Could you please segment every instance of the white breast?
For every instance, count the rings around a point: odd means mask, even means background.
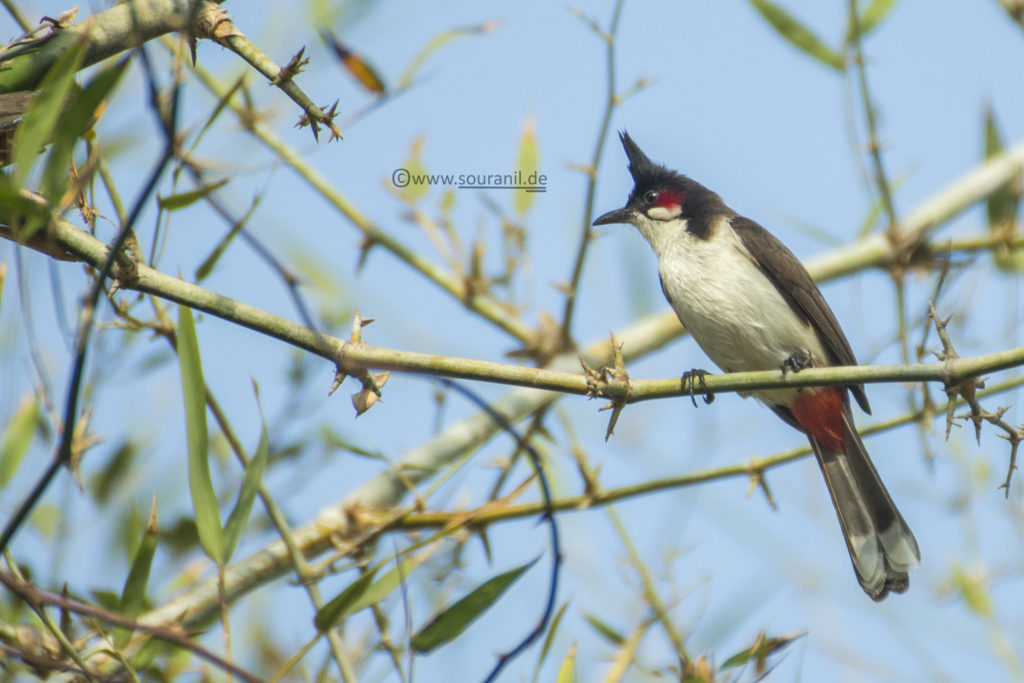
[[[796,352],[808,351],[820,362],[827,357],[820,341],[809,324],[799,318],[756,264],[732,228],[724,220],[713,227],[710,239],[702,239],[685,230],[685,221],[669,222],[646,221],[638,227],[652,245],[658,257],[662,286],[679,319],[713,362],[725,371],[749,371],[779,369],[783,362]],[[795,390],[771,390],[754,394],[765,402],[789,404]]]

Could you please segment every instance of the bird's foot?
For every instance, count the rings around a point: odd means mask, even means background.
[[[715,397],[714,394],[707,390],[705,378],[709,374],[706,370],[700,369],[693,369],[684,373],[681,378],[681,389],[684,393],[688,393],[694,406],[697,407],[696,394],[703,394],[703,399],[706,405],[713,402]]]
[[[810,352],[805,350],[795,352],[783,361],[779,368],[784,376],[790,372],[796,373],[813,365],[813,358]]]

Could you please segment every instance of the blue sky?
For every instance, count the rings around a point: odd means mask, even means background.
[[[777,511],[741,479],[649,496],[615,506],[694,654],[710,652],[721,662],[763,630],[775,635],[807,630],[773,674],[780,680],[1010,680],[1020,676],[1024,628],[1013,608],[1024,599],[1020,480],[1016,478],[1007,501],[996,487],[1004,476],[1009,447],[987,428],[979,445],[961,428],[947,444],[939,421],[927,441],[936,459],[926,464],[918,431],[907,427],[865,440],[921,546],[923,560],[906,595],[871,604],[856,584],[820,475],[810,459],[770,472]],[[570,167],[589,161],[596,140],[606,85],[604,45],[563,3],[384,2],[355,5],[333,15],[335,32],[393,83],[423,46],[446,29],[500,20],[497,30],[454,40],[430,56],[418,85],[346,129],[344,141],[314,145],[292,103],[251,75],[249,86],[274,127],[374,221],[434,259],[433,247],[384,185],[422,136],[422,164],[438,174],[514,171],[522,129],[532,121],[548,186],[526,217],[528,259],[516,292],[535,324],[539,310],[558,315],[583,221],[585,177]],[[649,156],[717,190],[734,209],[764,224],[804,259],[856,238],[875,199],[867,156],[855,147],[852,130],[864,141],[863,115],[852,83],[791,47],[745,1],[717,3],[626,2],[616,45],[619,92],[643,78],[652,83],[617,107],[598,176],[596,213],[621,206],[631,185],[614,131],[627,128]],[[868,75],[898,214],[906,214],[980,161],[984,107],[991,104],[1008,145],[1024,138],[1024,33],[993,0],[965,3],[904,0],[865,42]],[[226,119],[198,150],[232,179],[224,193],[241,214],[257,192],[263,196],[249,228],[308,281],[308,301],[337,317],[355,307],[378,321],[366,331],[371,345],[502,361],[515,341],[464,310],[379,249],[357,273],[358,234],[264,148]],[[565,419],[607,488],[735,463],[800,446],[804,439],[755,402],[725,395],[695,411],[687,400],[650,401],[627,409],[607,444],[598,403],[566,396],[553,423],[556,490],[569,496],[580,491],[561,422]],[[281,425],[281,441],[323,422],[393,459],[431,437],[437,417],[430,383],[393,375],[382,403],[354,422],[345,389],[326,401],[330,365],[312,360],[309,395],[288,396],[284,376],[295,355],[281,344],[208,317],[198,326],[207,378],[244,434],[258,425],[249,379],[256,378],[269,416],[293,399],[308,406],[309,422]],[[588,612],[627,632],[649,616],[638,598],[638,581],[605,511],[591,510],[561,516],[566,558],[560,601],[571,600],[544,675],[577,643],[582,681],[602,677],[611,649],[582,618]],[[126,433],[153,444],[153,459],[122,493],[145,507],[157,491],[169,517],[187,511],[180,396],[173,363],[139,382],[138,362],[161,349],[137,339],[122,369],[95,396],[97,429],[111,440],[95,451],[97,466]],[[653,254],[632,227],[603,229],[588,255],[574,331],[580,343],[604,338],[642,315],[664,311]],[[322,49],[308,6],[256,1],[226,4],[241,29],[280,64],[304,44],[314,60],[299,82],[319,105],[340,98],[343,119],[370,99]],[[1020,277],[994,272],[983,256],[952,281],[942,300],[962,356],[1019,345]],[[416,662],[418,680],[478,680],[490,666],[490,654],[510,647],[541,610],[547,572],[532,572],[463,639]],[[861,362],[898,363],[893,287],[887,273],[861,273],[823,287]],[[379,470],[378,464],[340,455],[306,454],[292,471],[271,476],[294,523],[301,523]],[[137,71],[100,126],[100,135],[123,146],[115,169],[141,178],[154,152]],[[297,320],[285,291],[251,252],[239,245],[204,286]],[[465,583],[439,594],[449,599],[479,580],[545,552],[547,534],[530,521],[492,529],[493,564],[470,542]],[[0,332],[12,340],[0,352],[0,416],[8,416],[33,380],[10,274],[0,312]],[[225,227],[200,206],[173,218],[161,269],[191,273]],[[65,385],[67,349],[57,327],[44,257],[25,253],[34,314],[58,390]],[[499,438],[441,488],[435,501],[448,507],[479,503],[491,479],[485,465],[510,450]],[[498,264],[495,219],[475,191],[457,190],[453,221],[466,244],[478,236],[493,242],[487,263]],[[691,340],[682,340],[629,366],[632,377],[670,377],[710,363]],[[83,549],[103,536],[103,513],[67,480],[50,493],[82,516],[69,523]],[[834,47],[843,36],[847,4],[786,2],[785,6]],[[998,618],[988,621],[969,610],[950,587],[954,569],[986,577]],[[891,383],[868,388],[875,418],[857,415],[863,425],[906,410],[907,388]],[[307,625],[310,609],[294,587],[281,584],[252,615],[269,606]],[[202,42],[199,61],[227,81],[246,67],[224,48]],[[124,562],[88,556],[77,569],[80,590],[103,584]],[[934,278],[908,278],[908,307],[916,341]],[[193,81],[185,90],[185,122],[201,124],[214,101]],[[666,638],[656,628],[644,641],[640,657],[654,667],[671,662]],[[973,208],[939,234],[978,234],[986,229],[984,210]],[[414,577],[413,624],[421,623],[431,611],[429,577]],[[77,268],[61,266],[59,290],[69,306],[83,285]],[[15,550],[46,558],[45,543],[23,533]],[[473,411],[452,395],[440,421],[442,425]],[[595,1],[581,11],[606,27],[612,4]],[[532,672],[536,647],[505,678],[517,681]],[[281,637],[295,649],[304,641],[282,618]],[[442,190],[433,189],[421,206],[436,213]],[[513,194],[498,192],[491,198],[510,211]],[[39,15],[60,12],[54,3],[35,3]],[[1018,402],[1008,395],[990,400],[989,409]],[[497,398],[507,389],[479,385],[482,394]],[[174,596],[167,574],[156,598]],[[4,514],[14,505],[10,488],[0,501]],[[4,243],[0,255],[12,268],[12,246]],[[254,533],[241,554],[262,545]],[[98,351],[94,364],[120,358]],[[117,336],[100,341],[116,351]],[[1006,420],[1022,421],[1013,406]]]

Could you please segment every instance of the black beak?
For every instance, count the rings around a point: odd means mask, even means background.
[[[597,218],[593,223],[594,226],[609,224],[624,223],[631,223],[631,219],[634,211],[628,207],[624,207],[606,213]]]

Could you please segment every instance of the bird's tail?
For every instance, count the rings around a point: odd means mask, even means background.
[[[916,540],[882,482],[853,424],[848,406],[844,405],[842,411],[842,452],[833,452],[811,434],[809,439],[829,490],[858,580],[864,591],[875,601],[882,600],[889,592],[902,593],[909,587],[908,571],[920,561],[920,554]]]

